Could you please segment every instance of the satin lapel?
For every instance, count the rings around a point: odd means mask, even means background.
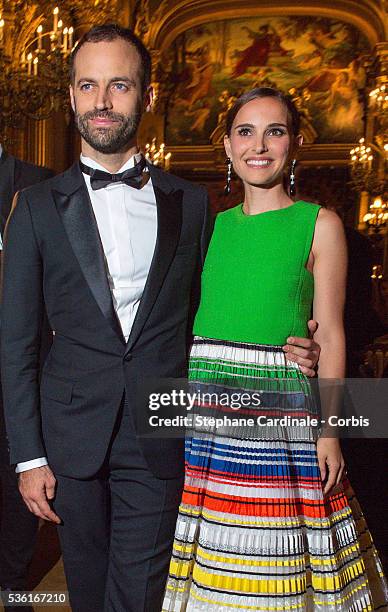
[[[126,353],[130,351],[140,334],[155,302],[174,256],[176,248],[180,235],[182,219],[182,200],[183,192],[179,190],[173,190],[170,184],[160,171],[156,172],[150,166],[150,170],[157,206],[157,236],[155,249],[145,287],[127,344]]]
[[[53,195],[57,209],[60,215],[72,248],[87,283],[100,309],[121,341],[125,343],[121,328],[116,315],[108,282],[103,250],[99,233],[86,185],[78,167],[73,166],[69,171],[73,178],[70,188],[67,172],[64,176],[64,191],[72,189],[72,193],[64,193],[60,190],[53,190]]]
[[[15,160],[16,159],[3,151],[0,160],[0,228],[1,236],[3,236],[6,222],[10,212],[14,193]]]

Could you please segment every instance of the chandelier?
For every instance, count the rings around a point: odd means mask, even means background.
[[[27,119],[40,120],[46,119],[59,110],[68,111],[68,59],[72,49],[76,43],[76,32],[88,30],[95,22],[102,23],[116,20],[117,6],[115,0],[57,0],[59,4],[49,0],[5,0],[0,0],[0,96],[1,100],[0,133],[7,128],[24,127]]]
[[[375,264],[377,265],[373,265],[372,270],[371,278],[375,280],[381,280],[383,277],[383,273],[382,266],[379,264]]]
[[[156,137],[154,137],[151,143],[146,143],[145,148],[145,156],[152,164],[160,167],[167,171],[169,170],[170,166],[171,156],[171,152],[167,153],[166,152],[164,143],[160,144],[160,146],[157,146]]]
[[[381,144],[369,143],[365,143],[365,138],[361,138],[357,146],[350,151],[350,166],[352,179],[351,185],[359,191],[366,191],[374,195],[378,195],[387,190],[387,184],[385,172],[388,160],[388,143],[381,142]],[[377,171],[374,160],[377,160],[379,167],[379,171]]]
[[[358,144],[350,152],[351,186],[358,191],[367,193],[374,198],[379,198],[385,202],[388,189],[387,177],[388,163],[388,77],[386,73],[387,47],[383,42],[378,48],[375,55],[371,60],[368,71],[368,76],[371,80],[368,95],[366,100],[365,137],[360,139]],[[370,211],[371,216],[375,213]]]
[[[358,145],[350,151],[350,162],[351,178],[350,185],[359,192],[366,192],[368,195],[368,211],[363,217],[363,222],[367,224],[371,231],[378,233],[385,230],[388,218],[388,210],[386,201],[388,188],[387,182],[386,169],[388,157],[388,144],[386,143],[381,146],[371,143],[366,143],[364,138],[361,138]]]
[[[387,203],[380,197],[374,199],[372,203],[370,204],[368,213],[364,215],[363,220],[365,222],[377,232],[381,229],[379,228],[385,227],[386,223],[388,219],[388,208]]]
[[[369,94],[370,102],[377,112],[380,112],[388,108],[388,88],[385,82],[380,85],[372,90]]]

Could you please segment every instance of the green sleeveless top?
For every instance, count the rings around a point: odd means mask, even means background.
[[[305,267],[311,248],[317,216],[320,206],[299,200],[288,207],[253,215],[245,215],[241,204],[218,215],[202,273],[201,302],[194,322],[194,334],[215,339],[263,344],[283,345],[289,335],[308,337],[307,322],[310,318],[314,289],[314,277]]]

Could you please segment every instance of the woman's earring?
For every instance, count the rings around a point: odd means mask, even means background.
[[[227,175],[226,184],[224,188],[224,194],[228,196],[231,192],[231,186],[232,166],[232,162],[230,158],[228,157],[226,161],[227,165]]]
[[[297,159],[293,159],[291,163],[290,176],[290,196],[294,196],[296,192],[295,181],[295,168],[297,163]]]

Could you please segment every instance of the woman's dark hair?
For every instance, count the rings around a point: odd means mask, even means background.
[[[141,63],[141,82],[143,94],[150,85],[151,77],[151,58],[150,54],[142,42],[131,30],[122,27],[116,24],[105,24],[93,27],[81,37],[78,43],[71,53],[69,62],[70,78],[71,83],[74,83],[75,73],[75,69],[74,64],[76,55],[84,44],[89,43],[96,43],[104,41],[109,42],[119,39],[123,39],[133,46],[137,51],[139,55]]]
[[[299,135],[300,125],[300,116],[291,98],[280,91],[276,89],[268,87],[257,87],[243,94],[237,99],[229,110],[226,117],[226,132],[228,136],[230,136],[233,122],[237,114],[242,107],[249,102],[256,99],[270,97],[278,99],[283,103],[287,110],[290,122],[291,130],[294,136]]]

